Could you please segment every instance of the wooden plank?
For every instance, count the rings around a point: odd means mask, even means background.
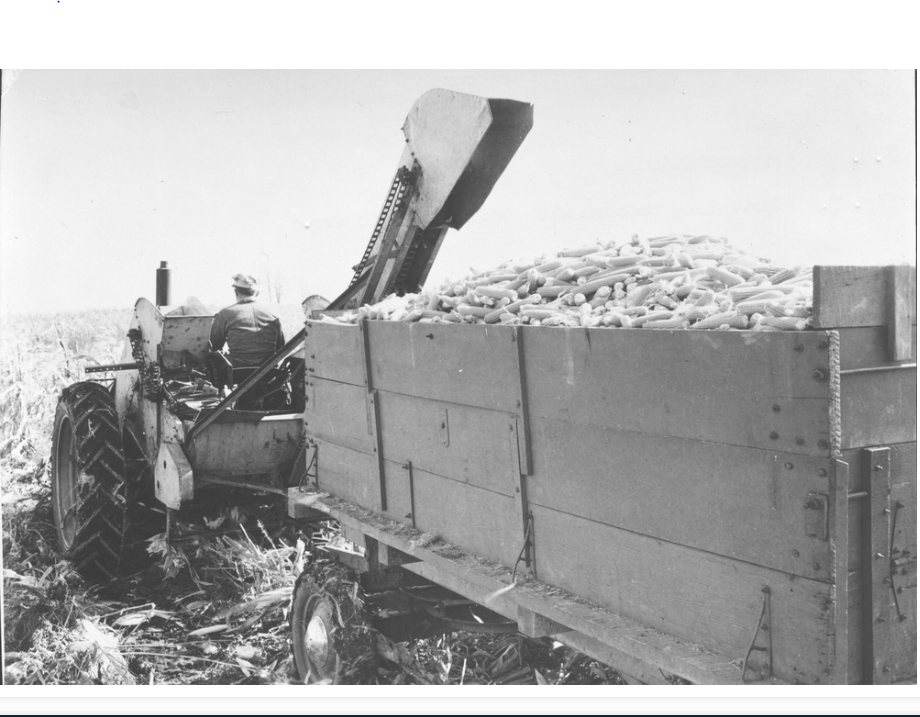
[[[519,605],[517,619],[519,632],[531,638],[536,638],[559,635],[561,633],[571,631],[571,629],[534,611],[529,608]]]
[[[744,657],[759,621],[765,585],[771,589],[771,622],[774,675],[784,680],[809,684],[826,682],[833,663],[833,590],[830,584],[801,578],[792,580],[788,575],[672,543],[668,543],[533,505],[537,546],[537,570],[542,579],[649,626],[739,660]]]
[[[890,458],[893,487],[902,484],[909,484],[916,481],[917,469],[917,445],[915,441],[886,445],[890,452]],[[840,458],[849,464],[849,491],[853,492],[867,490],[871,476],[865,473],[862,463],[862,448],[855,448],[844,451]]]
[[[916,511],[917,451],[915,442],[888,445],[893,499],[902,499],[908,508],[912,506]],[[864,537],[863,515],[868,502],[866,496],[850,500],[848,549],[849,555],[849,566],[851,570],[859,569],[862,564],[864,545]],[[849,449],[842,454],[842,459],[849,465],[849,493],[857,495],[867,491],[871,474],[866,472],[859,449]],[[903,535],[905,546],[916,545],[916,522],[908,517],[903,526],[913,526],[914,533]]]
[[[365,385],[365,359],[361,333],[357,326],[331,323],[321,321],[307,320],[305,329],[304,348],[305,374],[308,379],[312,376],[355,385]]]
[[[533,328],[523,327],[530,416],[542,417],[659,435],[702,440],[800,454],[829,456],[830,359],[829,338],[824,332],[796,332],[666,331]]]
[[[832,497],[832,509],[829,518],[832,550],[834,555],[834,655],[834,663],[829,680],[835,684],[847,684],[849,676],[849,661],[848,610],[849,596],[848,583],[849,577],[848,550],[850,502],[849,497],[849,464],[840,460],[835,460],[833,472]]]
[[[368,453],[373,453],[375,448],[375,435],[368,429],[374,427],[369,419],[365,387],[315,377],[307,380],[311,385],[304,413],[304,424],[307,435],[323,440],[330,441]]]
[[[830,328],[856,326],[887,326],[889,318],[889,280],[891,268],[878,266],[816,266],[814,270],[814,281],[813,320],[815,328]],[[916,268],[905,267],[908,271],[907,279],[910,284],[908,291],[916,295]],[[915,302],[909,306],[902,307],[910,312],[905,320],[907,324],[917,324],[916,306]]]
[[[516,370],[514,333],[510,327],[479,325],[441,325],[376,321],[366,324],[371,345],[373,386],[380,390],[459,404],[515,413],[519,412],[519,374]]]
[[[385,438],[384,457],[397,462],[411,460],[415,468],[494,491],[509,496],[513,495],[514,485],[511,476],[510,441],[516,437],[509,431],[508,421],[511,417],[506,413],[387,392],[377,391],[381,424]]]
[[[890,649],[888,661],[892,683],[909,680],[916,684],[917,676],[917,458],[916,444],[907,444],[890,450],[891,520],[891,558],[896,561],[892,574],[893,620],[890,625],[889,643]]]
[[[864,628],[862,590],[862,575],[860,570],[850,571],[848,578],[847,623],[847,632],[848,684],[864,684]]]
[[[841,374],[841,392],[842,449],[898,443],[915,442],[917,437],[917,373],[916,367],[877,372]]]
[[[916,308],[916,271],[914,267],[904,265],[887,267],[888,293],[887,297],[888,311],[887,321],[888,331],[889,359],[895,362],[912,358],[912,314]]]
[[[417,528],[425,533],[435,535],[488,559],[512,566],[522,546],[520,519],[512,498],[468,484],[455,481],[413,467],[415,515]],[[386,469],[389,495],[391,478],[402,465],[387,461]]]
[[[416,524],[419,530],[441,537],[487,558],[512,565],[522,547],[521,521],[511,497],[436,475],[413,466],[414,500]],[[318,441],[317,469],[319,489],[370,510],[379,510],[379,482],[376,456],[324,441]],[[405,525],[411,525],[411,501],[405,462],[384,460],[384,473],[387,507],[385,514]]]
[[[849,570],[858,570],[862,565],[862,557],[864,536],[863,529],[863,517],[865,498],[855,498],[848,501],[848,535],[847,540],[848,566]]]
[[[863,599],[872,601],[864,608],[865,662],[865,672],[873,684],[889,684],[891,680],[891,667],[888,663],[890,650],[891,590],[889,583],[890,537],[890,469],[889,450],[885,448],[870,448],[863,451],[864,471],[872,478],[868,481],[867,540],[865,545],[863,578],[864,576]]]
[[[375,507],[379,502],[379,479],[377,467],[377,459],[375,455],[365,453],[324,440],[316,440],[317,447],[316,468],[318,489],[335,495],[341,498],[369,508]]]
[[[829,495],[831,463],[826,459],[646,434],[534,418],[534,474],[528,477],[528,499],[531,503],[629,530],[809,578],[831,580],[832,564],[829,540],[806,535],[808,515],[815,512],[804,507],[811,493]]]
[[[889,359],[889,355],[887,327],[855,327],[838,329],[840,340],[840,370],[848,370],[898,365]],[[911,347],[907,361],[916,361],[917,351],[917,328],[915,324],[911,328]]]

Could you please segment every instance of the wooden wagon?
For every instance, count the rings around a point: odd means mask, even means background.
[[[371,576],[409,570],[515,621],[523,634],[549,636],[600,659],[635,681],[835,683],[916,682],[916,279],[912,267],[817,267],[815,271],[814,330],[781,332],[547,328],[367,321],[355,327],[308,320],[305,346],[307,399],[304,423],[312,460],[311,484],[290,491],[289,510],[296,517],[324,514],[339,520],[356,547],[350,563]]]

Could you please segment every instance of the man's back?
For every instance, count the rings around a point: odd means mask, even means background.
[[[212,350],[220,350],[226,341],[229,348],[229,359],[234,368],[258,366],[285,343],[279,319],[274,314],[266,305],[251,298],[242,298],[240,301],[222,310],[215,316],[210,335]]]

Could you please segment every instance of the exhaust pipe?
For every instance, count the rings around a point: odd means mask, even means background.
[[[170,284],[171,272],[166,261],[161,261],[156,273],[156,303],[157,307],[166,306],[170,306]]]

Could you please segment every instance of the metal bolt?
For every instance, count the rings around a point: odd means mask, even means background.
[[[777,432],[773,431],[769,434],[770,439],[772,440],[776,440],[779,438],[779,434]]]
[[[819,439],[818,443],[818,447],[822,449],[826,449],[830,446],[829,445],[828,441],[824,439]]]
[[[781,407],[777,404],[773,404],[772,408],[773,412],[779,412],[781,411]]]
[[[891,510],[888,508],[884,508],[882,512],[883,514],[887,515],[891,513]]]
[[[905,503],[901,500],[897,500],[895,506],[900,509],[905,507]]]
[[[788,462],[784,464],[785,469],[790,470],[791,470],[795,467],[794,466],[791,462]]]
[[[902,615],[904,614],[900,615],[899,614],[898,620],[902,622],[907,620],[907,615]]]
[[[799,352],[800,353],[804,350],[804,346],[800,343],[796,343],[793,348],[795,352]]]
[[[882,584],[890,585],[891,584],[891,580],[890,577],[884,577],[882,582],[884,583]]]
[[[799,551],[796,549],[792,549],[791,553],[794,558],[798,558],[800,555]]]
[[[821,568],[820,562],[815,561],[812,566],[815,571],[819,571]]]
[[[875,555],[876,559],[881,559],[885,556],[880,552],[877,552]]]
[[[817,344],[817,348],[823,350],[828,348],[828,342],[824,341],[822,341]]]
[[[881,472],[883,470],[883,466],[880,464],[876,464],[873,466],[873,470],[877,472]]]
[[[899,594],[903,593],[903,587],[898,587],[897,589],[897,593]]]
[[[882,671],[886,673],[890,672],[890,667],[886,665],[882,669]]]
[[[803,446],[805,443],[805,439],[801,437],[796,437],[795,442],[795,444],[799,446]]]
[[[828,475],[828,471],[826,469],[822,468],[818,470],[818,475],[822,477],[826,477]]]
[[[877,618],[877,622],[882,623],[886,622],[886,618],[882,617],[884,616],[880,616]]]
[[[822,381],[827,379],[827,371],[819,368],[813,371],[812,375],[815,380]]]

